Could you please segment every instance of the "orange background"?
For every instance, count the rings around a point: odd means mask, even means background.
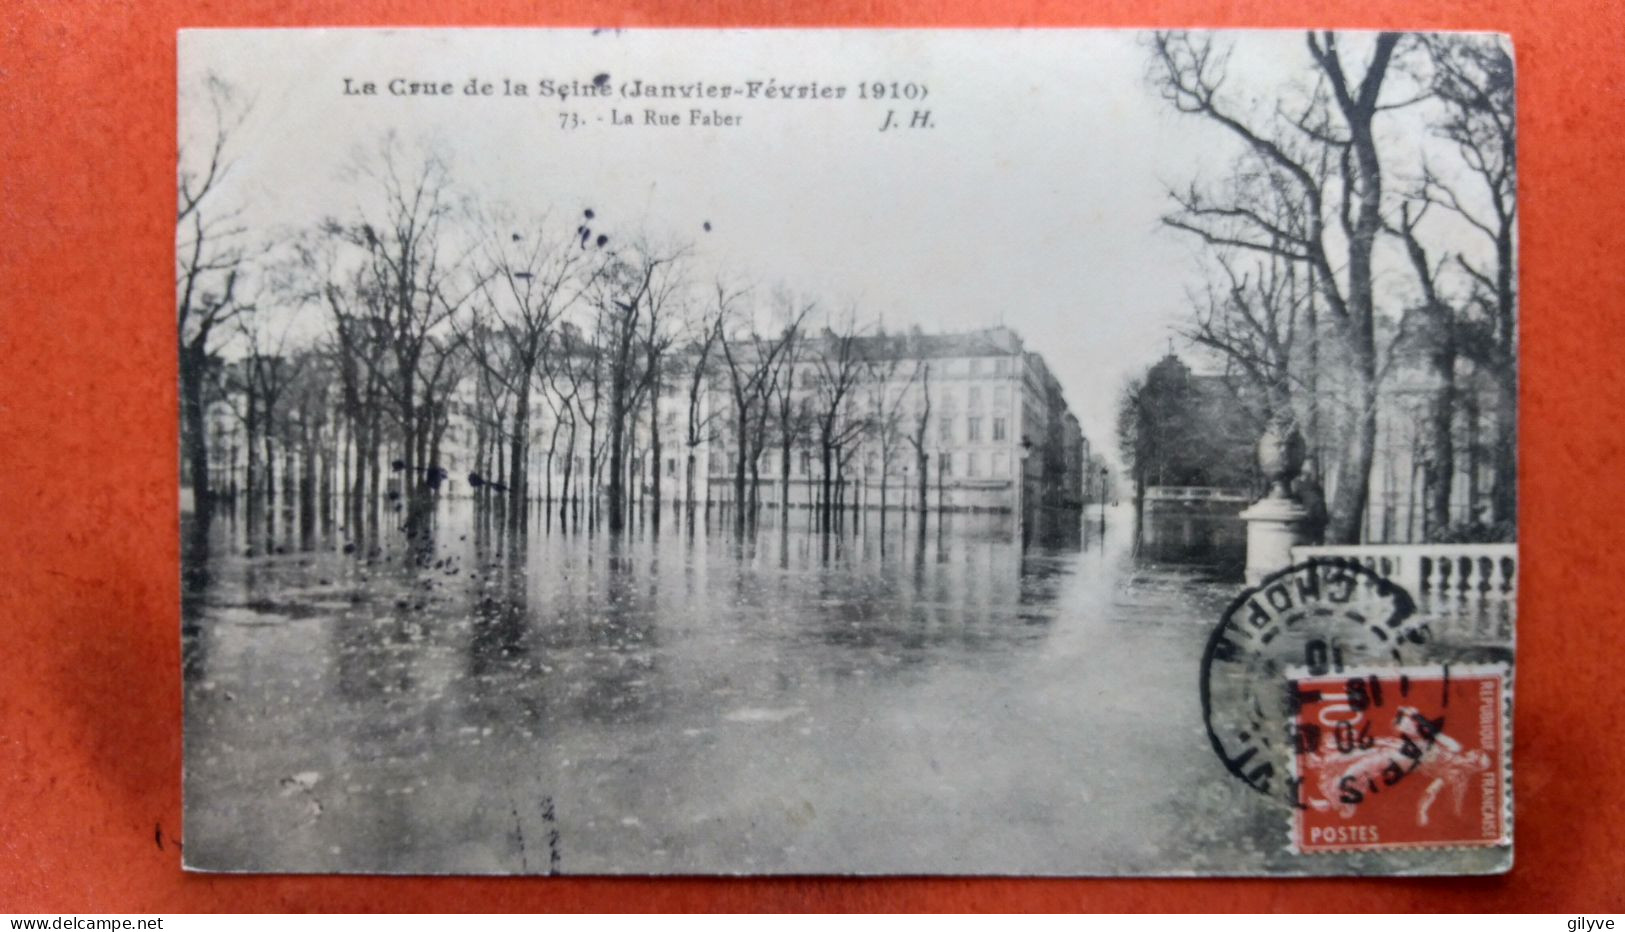
[[[1096,0],[1087,4],[954,0],[934,5],[865,0],[627,2],[274,2],[11,2],[0,24],[0,212],[0,718],[0,910],[157,912],[202,910],[905,909],[1625,910],[1625,736],[1619,686],[1625,632],[1620,463],[1625,341],[1625,5],[1581,0],[1363,0],[1325,3],[1242,0]],[[1458,880],[1268,880],[416,879],[185,875],[179,870],[181,718],[178,621],[177,416],[172,268],[176,28],[185,26],[410,25],[1303,26],[1315,26],[1500,29],[1514,34],[1519,71],[1523,328],[1522,583],[1515,765],[1517,866],[1509,876]]]

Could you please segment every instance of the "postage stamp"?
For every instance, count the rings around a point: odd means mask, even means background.
[[[1500,845],[1510,844],[1510,789],[1507,777],[1507,724],[1510,690],[1506,667],[1495,664],[1460,668],[1446,666],[1351,670],[1316,676],[1304,669],[1294,670],[1288,680],[1295,713],[1292,720],[1294,807],[1289,845],[1298,854],[1376,849]]]
[[[1284,764],[1284,750],[1293,739],[1293,704],[1287,678],[1288,671],[1302,669],[1313,675],[1327,675],[1357,665],[1399,665],[1424,662],[1430,627],[1417,615],[1415,601],[1405,588],[1362,566],[1313,559],[1272,574],[1233,601],[1210,638],[1202,665],[1200,685],[1204,716],[1211,744],[1229,771],[1257,791],[1292,801],[1298,797],[1294,781],[1281,778],[1278,768]]]

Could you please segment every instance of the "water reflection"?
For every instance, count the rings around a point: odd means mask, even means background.
[[[1180,714],[1197,722],[1191,675],[1215,597],[1191,574],[1138,589],[1127,513],[948,514],[847,514],[836,534],[818,534],[805,510],[763,511],[752,534],[736,539],[727,512],[674,514],[662,534],[646,519],[613,538],[540,508],[520,531],[467,501],[447,500],[413,540],[386,516],[376,532],[217,515],[207,528],[206,571],[190,578],[185,610],[188,844],[190,863],[223,867],[373,870],[646,870],[837,870],[905,867],[895,843],[867,839],[884,822],[947,858],[987,849],[979,866],[1078,863],[1077,845],[1098,846],[1105,865],[1124,838],[1064,798],[1083,780],[1115,781],[1124,754],[1143,754],[1145,722],[1116,710],[1113,698],[1150,690],[1190,700]],[[942,808],[987,785],[995,795],[945,821]],[[1028,811],[1072,826],[1034,831]],[[1205,747],[1161,749],[1206,761]],[[929,870],[932,853],[906,863]],[[539,836],[563,845],[538,852]]]
[[[270,622],[330,613],[337,693],[355,701],[412,691],[419,646],[466,627],[469,675],[481,690],[509,691],[521,677],[532,692],[546,692],[545,658],[574,660],[574,680],[566,705],[588,720],[639,714],[660,679],[659,658],[667,635],[725,630],[752,644],[818,643],[858,650],[887,646],[917,664],[935,650],[982,652],[996,645],[1013,649],[1035,637],[1054,614],[1058,578],[1069,572],[1069,556],[1099,545],[1101,525],[1084,522],[1077,512],[1038,513],[1026,523],[1004,514],[950,514],[923,522],[907,512],[861,514],[838,533],[818,534],[805,510],[763,512],[754,534],[734,539],[727,516],[713,522],[689,515],[689,533],[660,536],[650,521],[619,537],[586,534],[539,508],[530,527],[516,532],[468,501],[448,501],[415,540],[397,527],[372,544],[331,524],[320,534],[290,523],[279,538],[274,521],[240,522],[217,515],[211,527],[193,528],[195,549],[210,534],[207,556],[188,550],[188,598],[184,609],[190,652],[202,651],[201,624],[249,611]],[[806,659],[844,669],[831,654]]]
[[[1212,508],[1193,504],[1149,509],[1142,516],[1136,550],[1137,557],[1144,562],[1185,566],[1200,570],[1216,579],[1240,581],[1245,560],[1245,526],[1233,508]]]

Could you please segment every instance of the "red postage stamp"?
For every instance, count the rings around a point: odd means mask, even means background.
[[[1507,670],[1499,665],[1419,667],[1354,671],[1316,675],[1300,670],[1290,676],[1294,805],[1290,845],[1296,853],[1318,853],[1378,849],[1502,845],[1510,843],[1509,790],[1506,771],[1508,687]]]

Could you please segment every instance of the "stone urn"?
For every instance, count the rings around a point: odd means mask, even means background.
[[[1278,418],[1273,420],[1260,439],[1257,448],[1258,463],[1264,476],[1270,483],[1269,498],[1293,499],[1291,484],[1299,474],[1305,460],[1306,450],[1305,440],[1292,420],[1285,418]]]

